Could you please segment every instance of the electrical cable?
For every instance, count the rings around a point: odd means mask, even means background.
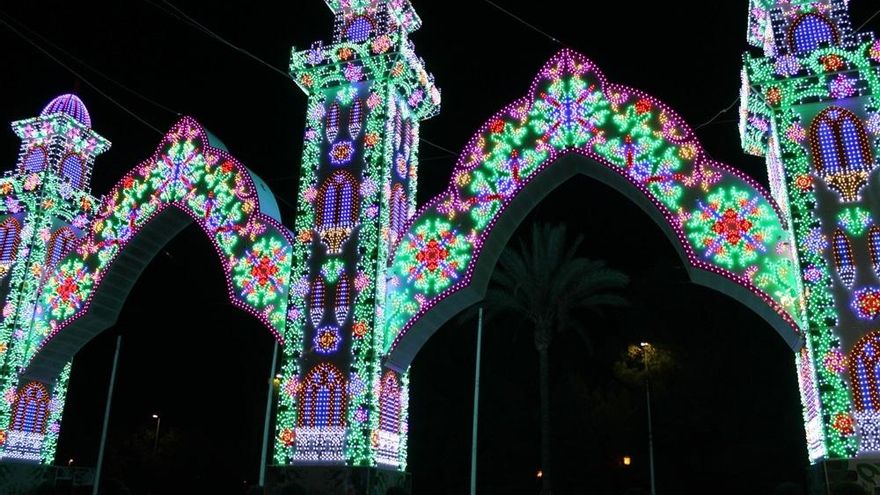
[[[2,17],[0,17],[0,23],[7,27],[11,31],[59,65],[78,78],[99,94],[118,107],[135,119],[161,136],[164,135],[159,129],[148,122],[107,94],[74,69],[70,67],[23,33],[17,29]]]

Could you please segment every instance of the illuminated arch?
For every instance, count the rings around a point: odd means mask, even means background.
[[[45,382],[55,379],[63,367],[83,345],[114,322],[137,278],[165,244],[194,221],[205,233],[216,251],[226,279],[229,302],[257,318],[282,342],[285,335],[290,273],[292,236],[280,223],[277,205],[268,187],[227,152],[222,145],[193,119],[185,116],[167,133],[153,156],[130,171],[107,195],[88,231],[47,275],[32,323],[31,337],[25,344],[21,363],[25,376]]]
[[[403,408],[402,400],[403,396],[400,383],[397,374],[393,371],[387,371],[383,376],[380,382],[379,401],[380,414],[379,425],[379,430],[376,435],[377,462],[384,465],[398,467],[401,462],[401,432]]]
[[[78,238],[71,228],[66,226],[58,229],[51,235],[46,254],[46,267],[54,267],[70,250]]]
[[[788,40],[790,49],[793,53],[798,54],[810,53],[822,47],[823,44],[832,45],[839,43],[839,35],[837,30],[833,23],[826,17],[814,12],[800,15],[791,25],[788,32]]]
[[[74,154],[68,154],[62,161],[60,167],[61,176],[65,179],[67,179],[74,188],[80,188],[84,185],[84,181],[86,176],[86,170],[82,158]]]
[[[339,326],[343,326],[348,319],[350,312],[352,301],[349,277],[344,272],[339,278],[336,286],[335,303],[334,315]]]
[[[874,331],[865,336],[857,342],[849,356],[849,371],[850,383],[855,409],[855,418],[859,431],[860,437],[859,448],[860,452],[880,452],[880,331]]]
[[[836,229],[832,237],[832,253],[835,267],[841,281],[847,288],[851,288],[854,283],[856,275],[856,271],[853,253],[851,244],[845,232],[841,229]]]
[[[392,371],[387,371],[381,380],[380,391],[380,428],[388,432],[399,433],[401,422],[401,394],[400,385],[396,373]]]
[[[31,382],[23,387],[17,396],[16,402],[13,407],[12,413],[12,417],[9,428],[11,430],[29,433],[45,434],[47,420],[49,413],[49,405],[50,397],[44,386],[38,382]]]
[[[868,241],[869,239],[869,251],[872,263],[872,267],[877,275],[880,276],[880,227],[876,226],[872,226],[869,230]]]
[[[340,117],[340,104],[337,102],[332,105],[328,111],[326,119],[326,136],[328,141],[332,143],[336,140],[339,131]]]
[[[409,204],[406,192],[402,184],[397,183],[391,188],[389,223],[389,243],[392,247],[396,245],[400,238],[405,232],[405,226],[408,219]]]
[[[45,148],[41,146],[37,146],[28,151],[23,161],[23,168],[25,173],[35,173],[43,171],[45,169],[48,159],[47,152]]]
[[[507,106],[481,127],[459,159],[448,189],[425,205],[410,222],[406,233],[393,254],[386,292],[384,330],[385,365],[394,370],[405,371],[423,344],[443,322],[482,298],[499,254],[525,215],[553,189],[575,175],[585,174],[613,186],[645,210],[673,242],[694,282],[720,290],[747,305],[769,322],[795,351],[802,346],[799,274],[791,253],[791,235],[775,203],[763,188],[737,171],[708,158],[692,131],[671,109],[642,92],[607,82],[591,61],[569,50],[563,50],[548,62],[525,97]]]
[[[10,266],[15,261],[17,254],[20,241],[21,224],[15,217],[8,217],[0,223],[0,265]]]
[[[354,17],[348,21],[345,27],[345,37],[349,42],[358,43],[364,42],[366,40],[371,36],[375,28],[375,22],[370,16],[364,15],[360,15]]]
[[[346,410],[347,406],[347,398],[346,381],[340,370],[330,363],[321,363],[311,370],[305,377],[301,386],[298,399],[299,409],[299,427],[315,428],[345,427],[347,422]]]
[[[351,139],[357,139],[363,127],[365,115],[364,104],[362,99],[357,98],[352,105],[349,118],[349,134]]]
[[[324,316],[326,297],[326,284],[322,275],[316,276],[311,285],[309,299],[309,315],[312,323],[315,328],[319,327]]]
[[[350,235],[358,220],[360,197],[357,180],[351,172],[344,170],[337,170],[330,175],[320,187],[317,192],[316,211],[316,228],[321,238],[331,253],[341,253],[342,246]]]
[[[852,112],[841,107],[831,106],[819,113],[812,122],[810,128],[810,143],[815,169],[825,180],[831,188],[838,192],[845,201],[853,201],[858,199],[860,190],[867,184],[869,171],[873,166],[873,156],[870,143],[864,123]]]

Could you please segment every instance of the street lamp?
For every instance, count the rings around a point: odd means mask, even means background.
[[[650,371],[649,367],[651,344],[647,342],[641,342],[640,347],[642,351],[643,361],[645,369],[646,402],[647,408],[648,431],[649,449],[649,460],[651,488],[651,495],[656,495],[655,479],[654,456],[653,438],[651,409],[650,390]]]
[[[160,416],[157,414],[152,414],[152,418],[156,420],[156,427],[154,445],[153,455],[155,456],[157,452],[159,435],[161,420]]]

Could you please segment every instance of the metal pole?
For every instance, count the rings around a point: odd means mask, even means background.
[[[275,341],[273,349],[273,355],[270,373],[268,393],[266,404],[263,438],[262,444],[261,459],[259,481],[259,486],[264,488],[267,468],[268,452],[269,435],[271,420],[271,413],[273,398],[273,382],[275,378],[278,352],[278,342]]]
[[[651,403],[650,396],[650,382],[649,359],[650,345],[643,345],[643,354],[645,362],[646,396],[648,428],[649,452],[650,479],[651,487],[651,495],[656,495],[655,475],[654,456],[653,434],[652,423]]]
[[[108,388],[108,395],[106,403],[100,444],[95,477],[92,493],[94,495],[98,495],[100,486],[103,462],[107,437],[109,420],[114,389],[119,356],[121,345],[122,335],[117,336],[116,346],[110,380]]]
[[[470,488],[470,495],[476,495],[477,456],[477,445],[479,401],[479,391],[481,367],[481,348],[482,340],[483,308],[481,307],[478,312],[478,327],[477,338],[476,361],[473,414],[472,435],[472,440]]]
[[[827,495],[831,495],[830,482],[829,482],[827,466],[827,460],[823,460],[822,462],[825,480],[825,485],[826,493]]]
[[[159,438],[160,427],[161,421],[161,416],[157,415],[156,414],[157,424],[154,442],[154,448],[153,455],[155,456],[157,453]]]
[[[651,495],[656,495],[655,477],[654,456],[653,436],[652,427],[650,392],[650,384],[649,380],[646,380],[646,395],[647,407],[648,427],[649,449],[650,478],[651,486]]]

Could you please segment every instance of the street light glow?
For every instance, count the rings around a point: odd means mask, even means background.
[[[159,416],[157,414],[153,414],[152,417],[154,419],[159,419]]]

